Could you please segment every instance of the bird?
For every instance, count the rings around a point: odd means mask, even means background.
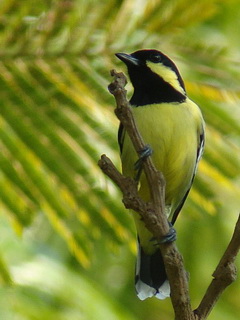
[[[194,179],[199,161],[203,153],[205,137],[205,123],[200,108],[193,101],[188,98],[183,80],[176,65],[167,55],[155,49],[141,49],[130,54],[124,53],[115,53],[116,57],[125,63],[134,90],[129,102],[137,127],[144,141],[149,147],[148,152],[143,149],[142,155],[151,154],[154,165],[163,175],[166,183],[165,196],[165,213],[171,226],[173,226],[181,210],[188,195]],[[162,256],[159,247],[150,231],[146,227],[139,214],[132,211],[137,231],[137,260],[135,268],[135,287],[138,298],[142,300],[152,297],[164,299],[170,296],[170,286],[167,277]],[[123,176],[124,175],[138,180],[138,191],[141,198],[147,202],[151,199],[148,183],[143,171],[136,173],[136,169],[138,162],[138,155],[133,146],[127,133],[121,123],[118,132],[118,141],[120,149]]]

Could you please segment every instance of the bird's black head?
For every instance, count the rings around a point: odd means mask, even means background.
[[[186,99],[186,95],[184,83],[174,62],[161,52],[156,50],[140,50],[131,54],[117,53],[116,56],[126,64],[130,78],[134,88],[134,92],[133,96],[130,100],[131,104],[139,106],[148,104],[166,102],[182,102]]]

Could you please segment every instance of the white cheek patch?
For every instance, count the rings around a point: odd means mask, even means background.
[[[185,95],[185,91],[184,90],[181,86],[178,80],[177,74],[174,71],[160,63],[155,63],[148,61],[147,61],[146,65],[155,73],[161,77],[164,81],[168,83],[174,88],[178,91]]]

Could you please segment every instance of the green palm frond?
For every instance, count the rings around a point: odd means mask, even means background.
[[[161,38],[168,51],[177,52],[187,72],[194,69],[199,79],[193,84],[189,83],[189,92],[202,107],[203,112],[211,132],[217,131],[220,136],[230,132],[234,135],[239,135],[239,125],[236,119],[238,94],[236,90],[221,89],[221,83],[216,86],[207,84],[215,78],[214,70],[221,70],[223,82],[229,74],[225,68],[220,69],[219,64],[223,62],[222,53],[207,45],[207,38],[197,42],[189,36],[190,44],[178,45],[182,38],[188,39],[181,31],[184,27],[190,27],[212,16],[219,9],[215,1],[199,1],[191,7],[186,1],[170,2],[145,1],[141,6],[133,1],[114,2],[80,1],[64,1],[52,2],[47,5],[42,1],[36,7],[26,2],[21,5],[14,1],[6,1],[1,4],[2,28],[1,37],[2,43],[0,71],[1,94],[3,101],[1,107],[1,141],[2,185],[6,185],[2,192],[2,202],[21,226],[27,226],[37,212],[43,211],[52,222],[58,220],[64,222],[67,233],[71,234],[71,241],[75,242],[71,227],[73,218],[81,236],[76,243],[80,242],[81,250],[85,250],[85,264],[88,250],[83,240],[86,236],[91,239],[103,232],[111,239],[118,242],[129,237],[130,222],[123,213],[120,201],[114,201],[120,195],[111,187],[111,192],[103,192],[104,180],[97,166],[97,162],[101,153],[107,153],[118,163],[116,155],[116,140],[117,122],[109,105],[114,103],[106,91],[108,69],[113,66],[111,51],[124,46],[124,51],[138,45],[159,46],[158,42]],[[213,165],[224,177],[225,171],[231,171],[230,163],[222,170],[222,158],[217,159],[208,145],[205,157],[208,166]],[[183,22],[177,12],[184,11],[187,18]],[[179,33],[168,40],[170,34],[179,28]],[[79,211],[84,213],[89,219],[82,219]],[[206,104],[210,97],[216,96],[216,101],[212,100]],[[196,12],[202,12],[204,7],[205,11],[196,18]],[[232,157],[233,164],[237,163],[237,159]],[[226,109],[226,102],[230,104],[230,109]],[[234,108],[234,113],[228,111]],[[133,41],[128,42],[129,36]],[[190,59],[194,51],[195,56]],[[89,226],[93,227],[89,233]],[[49,217],[54,215],[55,219]]]
[[[184,77],[189,96],[200,105],[207,123],[207,138],[206,149],[186,211],[197,215],[203,213],[214,215],[231,200],[230,210],[236,210],[240,193],[239,183],[240,125],[239,96],[240,65],[236,38],[239,8],[238,0],[200,0],[194,3],[190,0],[150,1],[119,0],[109,1],[86,0],[54,1],[31,1],[3,0],[0,4],[0,97],[0,205],[9,218],[17,234],[28,230],[40,216],[44,219],[46,228],[51,225],[56,234],[60,235],[80,264],[86,267],[90,265],[96,240],[112,248],[122,243],[132,243],[134,233],[131,220],[123,208],[120,194],[114,185],[103,176],[97,165],[100,154],[105,153],[120,167],[117,142],[117,122],[113,110],[115,102],[106,89],[110,79],[109,70],[114,68],[123,69],[114,57],[114,53],[120,51],[129,52],[146,47],[154,47],[168,53],[179,66]],[[2,272],[8,280],[6,265],[2,263]],[[127,85],[129,93],[133,90]]]

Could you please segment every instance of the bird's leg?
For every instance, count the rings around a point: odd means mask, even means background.
[[[170,243],[176,240],[177,236],[176,235],[176,231],[172,224],[168,220],[169,226],[170,228],[168,233],[164,236],[162,238],[160,241],[157,241],[155,240],[157,239],[153,237],[151,240],[152,241],[156,241],[156,244],[155,245],[163,244],[166,243]]]
[[[151,156],[153,152],[153,151],[150,145],[146,145],[143,149],[138,152],[139,154],[139,159],[135,162],[134,167],[134,168],[136,172],[135,178],[134,176],[135,181],[139,182],[143,168],[143,163],[147,157]]]

